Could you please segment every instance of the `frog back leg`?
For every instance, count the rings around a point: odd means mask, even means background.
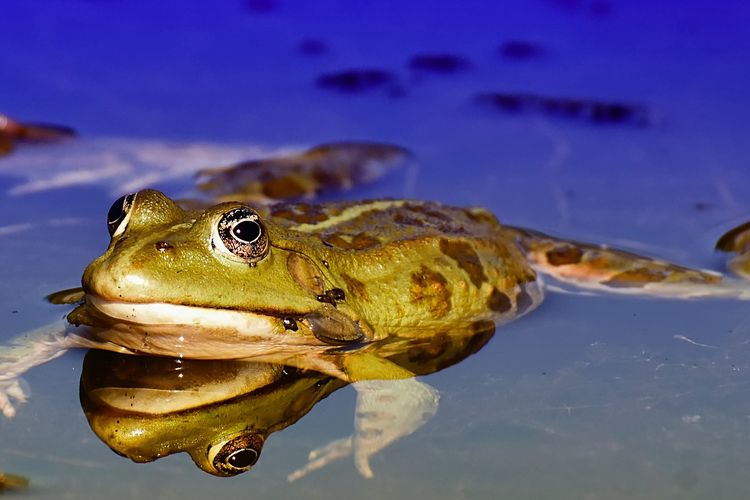
[[[750,279],[750,222],[745,223],[733,228],[720,237],[714,248],[719,251],[736,254],[728,261],[727,266],[732,272],[746,279]]]
[[[319,145],[303,152],[269,158],[247,161],[228,166],[203,170],[197,173],[197,188],[213,202],[236,201],[258,204],[280,201],[311,199],[331,193],[348,190],[356,186],[371,183],[393,171],[412,163],[412,154],[404,148],[390,144],[361,142],[338,142]]]
[[[728,280],[718,273],[689,268],[665,261],[606,246],[561,239],[536,231],[506,225],[506,230],[512,234],[536,270],[561,282],[585,289],[595,291],[680,298],[703,297],[727,297],[750,298],[750,290],[746,285]]]

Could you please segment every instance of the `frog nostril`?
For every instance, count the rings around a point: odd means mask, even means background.
[[[156,249],[160,252],[163,252],[168,251],[174,248],[174,246],[170,243],[166,241],[157,241],[155,244]]]

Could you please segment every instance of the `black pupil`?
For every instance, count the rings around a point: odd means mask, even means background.
[[[256,221],[246,220],[235,225],[232,229],[233,236],[237,239],[248,243],[252,243],[260,236],[261,230],[260,226]]]
[[[237,451],[231,455],[228,459],[228,464],[233,467],[241,469],[249,467],[253,465],[257,459],[257,454],[254,450],[250,449],[243,449]]]

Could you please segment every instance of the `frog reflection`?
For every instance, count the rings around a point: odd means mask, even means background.
[[[310,411],[315,404],[348,383],[319,372],[275,364],[240,361],[192,360],[135,356],[92,350],[85,357],[80,387],[81,403],[92,430],[117,453],[138,462],[149,462],[174,453],[187,452],[200,469],[217,476],[233,476],[249,470],[258,460],[264,443],[272,433],[292,425]],[[456,363],[480,349],[494,334],[494,325],[486,324],[456,332],[439,334],[430,339],[414,339],[384,343],[361,357],[363,376],[353,384],[358,393],[354,435],[333,442],[311,453],[309,463],[288,476],[294,480],[339,458],[353,454],[357,468],[364,477],[372,477],[369,458],[391,443],[415,431],[436,411],[438,399],[437,391],[413,377],[435,372]],[[388,380],[367,380],[385,359],[403,369],[403,378]],[[332,363],[338,363],[353,353],[331,353]]]

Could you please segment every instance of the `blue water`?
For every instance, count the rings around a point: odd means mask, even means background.
[[[710,250],[717,236],[748,214],[748,151],[750,7],[740,0],[722,3],[579,0],[398,2],[334,1],[175,2],[6,1],[0,14],[0,111],[20,119],[59,122],[77,128],[81,139],[64,145],[22,148],[0,163],[0,256],[5,274],[0,295],[3,340],[62,316],[65,310],[42,302],[47,292],[76,285],[82,269],[108,243],[104,217],[113,198],[142,182],[179,194],[187,191],[194,169],[263,153],[345,138],[390,141],[412,149],[421,164],[413,186],[395,178],[353,194],[357,196],[407,196],[490,208],[501,220],[584,240],[603,241],[699,267],[721,269],[722,260]],[[367,498],[746,498],[750,415],[745,389],[750,379],[750,329],[745,304],[733,301],[686,302],[552,294],[534,314],[500,329],[487,347],[461,364],[424,379],[442,393],[439,413],[415,434],[386,449],[373,460],[374,480],[360,479],[350,460],[343,460],[290,485],[285,475],[305,463],[307,451],[351,432],[354,398],[352,389],[337,391],[294,426],[271,436],[254,471],[234,479],[216,479],[199,472],[183,454],[140,466],[114,454],[89,431],[77,398],[82,353],[72,353],[27,374],[33,396],[12,421],[0,421],[0,469],[32,477],[28,497],[193,498],[220,496]],[[605,124],[535,112],[510,114],[477,106],[472,96],[490,90],[642,104],[653,114],[651,125]],[[318,75],[353,68],[378,68],[394,73],[394,85],[348,95],[315,86]],[[411,55],[428,52],[463,55],[471,67],[454,74],[416,74],[406,66]],[[506,40],[531,41],[544,51],[540,58],[512,61],[498,56],[497,47]],[[327,50],[318,55],[303,55],[297,47],[305,39],[321,40]]]

